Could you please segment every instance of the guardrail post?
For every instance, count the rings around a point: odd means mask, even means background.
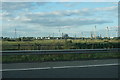
[[[42,45],[38,44],[38,50],[41,50],[41,46]]]
[[[20,44],[18,44],[18,50],[20,50]]]

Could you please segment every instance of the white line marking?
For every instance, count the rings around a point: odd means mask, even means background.
[[[46,69],[50,69],[52,67],[45,67],[41,68],[30,68],[18,69],[6,69],[0,70],[1,71],[12,71],[25,70],[35,70]]]
[[[55,68],[68,68],[81,67],[92,67],[103,66],[107,66],[118,65],[118,63],[113,63],[115,64],[104,64],[94,65],[90,65],[78,66],[66,66],[56,67],[52,67]]]
[[[6,69],[0,70],[1,71],[13,71],[26,70],[39,70],[43,69],[41,70],[46,69],[54,69],[65,68],[69,68],[82,67],[92,67],[103,66],[107,66],[118,65],[118,63],[114,63],[112,64],[103,64],[93,65],[89,65],[77,66],[67,66],[55,67],[49,67],[37,68],[29,68],[17,69]]]

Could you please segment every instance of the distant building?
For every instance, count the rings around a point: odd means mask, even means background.
[[[46,38],[49,39],[50,39],[50,37]]]
[[[109,37],[113,39],[115,37]]]
[[[40,39],[43,39],[43,37],[40,37]]]
[[[64,38],[68,38],[69,37],[68,34],[62,34],[63,39]]]

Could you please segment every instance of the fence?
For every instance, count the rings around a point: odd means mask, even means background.
[[[113,48],[111,49],[79,49],[73,50],[75,49],[61,50],[29,50],[15,51],[2,51],[2,55],[31,55],[34,54],[32,55],[39,54],[65,54],[76,53],[80,53],[78,54],[83,53],[118,53],[120,50],[120,48]]]

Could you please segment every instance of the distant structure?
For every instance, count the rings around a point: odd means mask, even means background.
[[[14,39],[15,38],[16,40],[17,36],[17,31],[15,27]]]
[[[117,37],[120,37],[120,26],[118,26],[117,35]]]
[[[59,28],[59,35],[57,36],[61,36],[61,32]]]
[[[102,37],[102,35],[100,34],[101,39]]]
[[[95,25],[94,32],[94,37],[96,40],[96,27]]]
[[[62,38],[68,38],[69,37],[68,34],[62,34]]]
[[[91,37],[93,40],[94,35],[93,37],[93,32],[91,32]]]
[[[75,34],[75,40],[76,38],[76,32]]]
[[[120,37],[119,34],[118,30],[114,30],[116,31],[116,37]]]
[[[83,35],[83,32],[81,32],[81,37],[85,37]]]
[[[62,32],[62,38],[64,34]]]
[[[54,37],[54,32],[53,34],[53,39]]]
[[[62,39],[64,34],[62,32],[62,35],[61,39]]]
[[[107,26],[106,31],[106,37],[109,38],[109,28]]]

